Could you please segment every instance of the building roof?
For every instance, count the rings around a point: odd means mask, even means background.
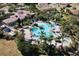
[[[71,10],[71,13],[75,15],[78,15],[79,14],[79,10]]]
[[[9,10],[9,6],[4,6],[6,7],[0,8],[0,11],[4,11],[5,13],[9,13],[8,8]]]
[[[15,16],[17,15],[14,15],[10,16],[10,18],[5,19],[4,18],[3,23],[9,24],[14,22],[18,20],[19,19]]]
[[[79,6],[79,3],[72,3],[69,5],[74,6]]]
[[[44,10],[50,10],[54,8],[49,4],[47,3],[38,3],[38,6],[36,6],[39,10],[43,11]]]
[[[14,13],[19,17],[17,18],[24,19],[26,17],[28,17],[35,14],[36,13],[31,13],[30,11],[20,10],[18,10],[17,13]]]
[[[18,19],[22,20],[26,17],[30,17],[28,16],[33,15],[36,13],[32,13],[28,11],[22,10],[17,10],[19,11],[15,12],[15,15],[11,15],[10,18],[8,18],[4,20],[3,19],[3,23],[9,24],[14,22],[18,20]]]

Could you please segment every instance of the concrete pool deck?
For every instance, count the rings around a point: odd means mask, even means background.
[[[25,33],[24,37],[26,41],[27,40],[32,39],[30,29],[24,29],[24,35]]]

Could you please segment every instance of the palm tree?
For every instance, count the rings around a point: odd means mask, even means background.
[[[42,51],[45,51],[47,55],[53,56],[51,55],[56,55],[56,52],[57,50],[53,44],[52,46],[52,40],[54,40],[53,36],[51,36],[48,38],[45,37],[44,33],[42,33],[40,40],[43,40],[43,42],[38,45],[42,46],[40,48],[44,50]]]
[[[3,38],[4,34],[3,36],[3,32],[0,28],[0,38]]]
[[[19,18],[18,21],[18,27],[21,27],[21,22]]]

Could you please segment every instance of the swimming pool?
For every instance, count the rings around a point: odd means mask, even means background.
[[[50,30],[55,28],[54,25],[53,25],[49,23],[45,23],[41,22],[43,23],[37,23],[38,25],[38,27],[35,27],[31,28],[31,31],[34,37],[36,37],[40,38],[42,31],[47,39],[49,37],[51,36],[54,36],[56,34],[50,31]]]

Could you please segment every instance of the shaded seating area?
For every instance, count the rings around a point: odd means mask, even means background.
[[[4,36],[11,37],[12,37],[16,35],[15,31],[17,31],[15,29],[6,25],[2,25],[1,28],[2,31]]]
[[[10,29],[6,27],[6,28],[3,29],[3,31],[7,32],[11,32],[11,29]]]

